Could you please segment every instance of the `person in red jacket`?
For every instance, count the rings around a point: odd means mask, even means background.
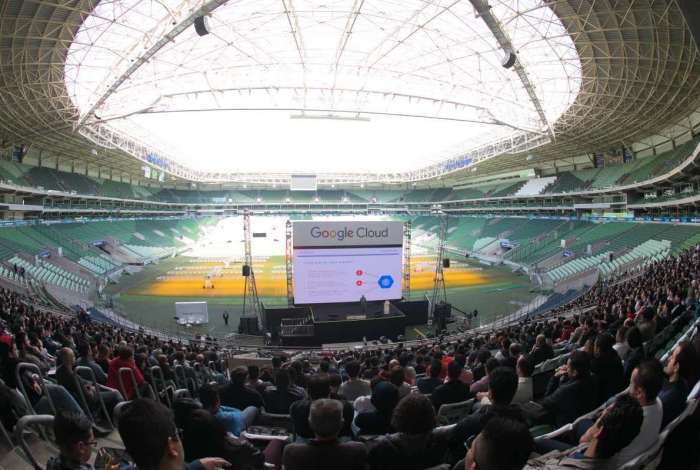
[[[136,366],[133,355],[133,350],[125,345],[117,347],[117,356],[108,362],[108,373],[107,386],[121,391],[124,396],[127,400],[133,400],[136,396],[136,391],[133,386],[132,382],[125,372],[122,378],[124,385],[123,390],[120,385],[119,380],[119,370],[122,368],[128,368],[132,370],[138,387],[144,383],[144,378],[141,372]]]

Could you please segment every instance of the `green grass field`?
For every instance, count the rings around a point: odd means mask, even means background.
[[[231,267],[230,272],[224,273],[222,279],[213,279],[220,288],[212,290],[201,290],[202,277],[196,275],[193,282],[181,271],[193,268],[196,262],[186,257],[164,259],[160,263],[147,266],[144,270],[136,274],[123,276],[119,283],[108,287],[106,293],[113,296],[116,307],[130,319],[146,326],[174,332],[184,328],[176,326],[174,303],[178,301],[208,301],[209,324],[203,327],[187,328],[187,332],[215,334],[219,336],[236,332],[243,307],[243,287],[240,276],[240,265]],[[457,308],[465,311],[480,310],[480,322],[487,322],[501,315],[513,312],[534,298],[527,276],[512,273],[509,268],[484,266],[473,260],[469,259],[453,264],[453,268],[445,270],[447,300]],[[286,285],[282,279],[282,287],[278,286],[281,259],[264,260],[264,266],[256,266],[255,270],[258,286],[268,281],[268,277],[275,276],[275,285],[267,291],[285,293]],[[432,272],[426,269],[419,273],[412,273],[412,283],[424,288],[412,288],[411,299],[421,299],[432,294],[432,288],[427,288],[431,282],[426,283],[424,278],[432,279]],[[282,295],[261,295],[260,299],[267,306],[286,305],[286,297]],[[230,313],[229,328],[225,327],[222,317],[224,309]],[[407,338],[416,337],[419,333],[412,328],[406,334]],[[428,327],[420,327],[415,330],[428,331]],[[264,294],[266,289],[259,289],[259,293]],[[431,264],[424,261],[423,265]]]

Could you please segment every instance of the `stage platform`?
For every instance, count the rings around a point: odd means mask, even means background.
[[[407,326],[424,325],[427,321],[428,301],[396,301],[390,303],[390,311],[385,316],[383,302],[367,302],[366,308],[360,303],[336,303],[305,305],[297,305],[287,308],[264,308],[266,328],[272,333],[273,338],[279,339],[280,344],[287,346],[319,346],[324,344],[362,341],[363,337],[370,341],[385,337],[395,341],[399,335],[403,335]]]
[[[400,317],[404,317],[403,312],[393,304],[390,303],[390,309],[387,315],[383,314],[384,306],[383,302],[367,302],[365,310],[359,302],[353,303],[344,303],[318,304],[303,306],[309,308],[315,323],[323,322],[364,320],[377,318]]]

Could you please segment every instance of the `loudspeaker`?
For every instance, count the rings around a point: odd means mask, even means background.
[[[440,302],[435,305],[434,314],[434,318],[438,319],[439,318],[450,318],[451,314],[452,305],[450,303]]]
[[[254,335],[259,334],[258,323],[256,317],[241,317],[239,324],[239,334],[245,334]]]
[[[251,273],[251,270],[249,265],[245,264],[242,267],[242,276],[247,277],[249,277]]]
[[[443,268],[450,268],[450,260],[449,258],[445,258],[442,260]]]
[[[507,50],[503,59],[502,60],[502,66],[507,69],[513,67],[517,59],[517,57],[515,53],[511,50]]]
[[[204,16],[199,16],[194,19],[194,26],[196,31],[199,36],[204,36],[209,34],[208,18]]]
[[[615,254],[611,253],[609,255],[609,262],[612,262],[614,259],[614,255]]]

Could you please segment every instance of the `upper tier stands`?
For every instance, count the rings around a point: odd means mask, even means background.
[[[312,204],[335,203],[418,203],[452,201],[514,196],[521,197],[535,196],[541,194],[557,194],[609,188],[616,186],[633,184],[665,174],[691,155],[700,141],[700,136],[673,149],[656,156],[640,158],[629,163],[613,165],[600,169],[590,169],[561,172],[555,175],[538,178],[499,180],[462,185],[458,189],[444,188],[407,190],[320,190],[316,191],[260,190],[215,190],[207,191],[195,190],[150,188],[46,168],[33,167],[9,161],[0,161],[0,181],[21,186],[88,195],[165,202],[196,204],[254,203],[275,204],[293,203]]]

